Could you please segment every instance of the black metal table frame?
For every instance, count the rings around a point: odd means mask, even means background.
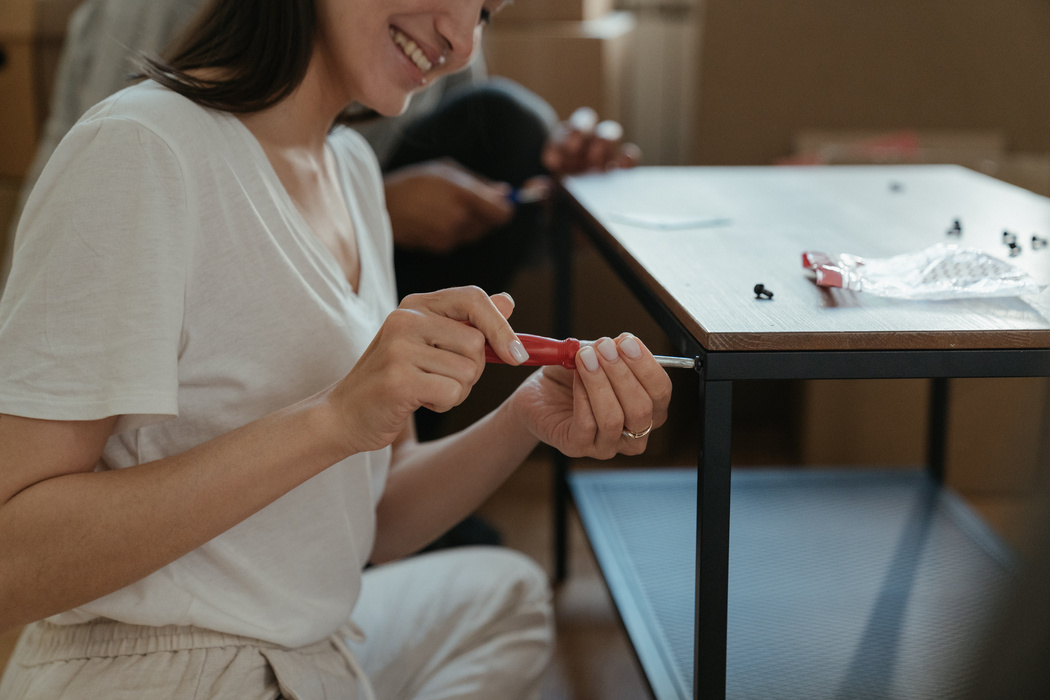
[[[556,192],[552,231],[555,296],[554,331],[560,338],[572,334],[572,231],[578,223],[617,274],[666,333],[680,354],[696,357],[699,376],[697,561],[693,691],[696,698],[725,698],[726,685],[731,451],[731,420],[733,381],[741,380],[928,378],[932,380],[928,440],[928,468],[935,481],[943,482],[946,437],[949,378],[1050,376],[1050,348],[959,350],[785,351],[707,351],[685,328],[660,298],[639,278],[608,241],[596,233],[593,218],[562,188]],[[559,582],[567,576],[568,459],[558,455],[554,464],[554,577]]]

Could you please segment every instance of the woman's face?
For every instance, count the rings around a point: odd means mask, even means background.
[[[316,56],[333,97],[341,102],[340,108],[353,100],[388,116],[398,114],[404,110],[411,95],[439,77],[464,68],[480,41],[481,29],[487,17],[497,12],[508,0],[316,0],[319,24]]]

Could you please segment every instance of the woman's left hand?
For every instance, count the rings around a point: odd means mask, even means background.
[[[568,457],[588,457],[607,459],[619,454],[635,455],[643,452],[647,444],[649,431],[660,427],[666,419],[671,390],[670,378],[645,346],[634,335],[624,334],[615,339],[605,338],[581,348],[577,354],[575,372],[552,366],[535,373],[515,392],[512,401],[518,415],[530,432],[538,439],[558,449]],[[627,432],[644,435],[632,438]]]

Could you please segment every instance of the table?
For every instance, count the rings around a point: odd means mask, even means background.
[[[1024,252],[1009,260],[1050,285],[1050,249],[1032,250],[1030,235],[1050,236],[1050,200],[956,166],[846,166],[829,168],[791,167],[648,168],[568,179],[559,195],[563,218],[581,226],[682,352],[699,359],[698,469],[667,472],[572,474],[570,481],[576,505],[653,692],[658,699],[684,697],[952,697],[966,690],[966,674],[947,657],[963,657],[997,593],[1012,577],[1012,555],[963,503],[942,486],[947,377],[1050,376],[1050,288],[1032,297],[928,302],[894,300],[816,286],[801,270],[801,251],[845,252],[871,258],[888,257],[943,241],[957,218],[963,230],[957,242],[1007,257],[1003,231],[1015,232]],[[784,472],[734,473],[729,460],[733,381],[756,379],[838,379],[932,378],[929,472]],[[772,301],[755,298],[756,282],[774,291]],[[922,670],[933,659],[942,659],[944,672]]]

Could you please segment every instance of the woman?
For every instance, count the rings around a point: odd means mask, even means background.
[[[465,288],[409,297],[396,308],[391,265],[391,243],[378,166],[360,137],[330,125],[351,101],[394,115],[431,79],[464,66],[479,42],[481,27],[505,0],[217,0],[205,8],[167,63],[149,63],[146,80],[89,110],[56,151],[26,206],[0,321],[0,629],[29,623],[0,686],[2,698],[169,697],[247,698],[416,697],[513,698],[533,694],[551,645],[549,597],[541,571],[520,556],[498,549],[470,548],[395,561],[421,547],[475,508],[542,440],[573,456],[607,457],[643,451],[647,432],[664,421],[671,383],[646,348],[629,334],[580,349],[576,373],[549,367],[532,374],[497,410],[465,431],[434,442],[416,443],[409,417],[421,406],[443,411],[461,402],[483,370],[486,341],[506,363],[519,364],[527,356],[507,321],[514,306],[509,296]]]

